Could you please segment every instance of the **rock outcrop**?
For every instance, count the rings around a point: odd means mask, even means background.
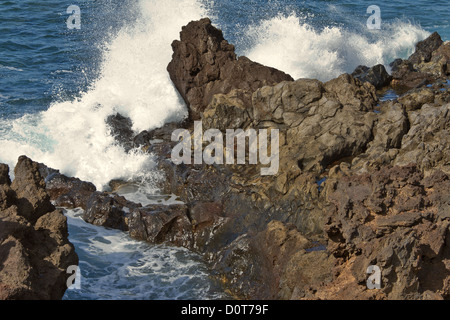
[[[282,72],[254,63],[244,57],[237,59],[233,48],[208,18],[188,24],[181,32],[181,40],[173,42],[174,56],[168,68],[171,78],[190,109],[190,122],[168,124],[161,128],[143,132],[131,140],[156,157],[159,170],[166,176],[159,184],[162,193],[176,195],[184,204],[169,206],[135,204],[113,193],[99,192],[91,185],[41,166],[52,200],[70,207],[79,206],[85,209],[84,219],[90,223],[128,231],[135,239],[182,246],[201,254],[232,294],[239,298],[280,299],[449,299],[450,270],[449,137],[449,103],[448,86],[444,79],[448,74],[448,45],[435,35],[417,45],[416,53],[408,60],[393,63],[393,80],[387,75],[383,66],[361,67],[354,75],[344,74],[326,83],[313,79],[294,80]],[[279,129],[279,170],[274,176],[261,176],[261,165],[173,164],[170,153],[178,142],[171,141],[174,129],[185,128],[192,135],[194,130],[192,120],[201,120],[205,129]],[[366,267],[376,264],[382,271],[382,287],[378,290],[368,290]],[[402,89],[398,99],[385,102],[378,100],[377,88]]]
[[[406,60],[398,59],[391,63],[392,75],[392,85],[397,91],[404,92],[408,90],[425,86],[436,81],[437,79],[448,76],[450,72],[449,64],[450,60],[450,42],[444,43],[438,33],[434,33],[429,37],[416,45],[416,51]]]
[[[387,73],[386,69],[383,65],[379,64],[371,68],[364,66],[360,66],[356,68],[352,75],[356,78],[364,82],[368,82],[375,86],[376,89],[381,89],[389,85],[392,79],[392,77]]]
[[[340,267],[342,274],[345,268],[354,278],[353,284],[354,290],[347,290],[341,298],[350,299],[358,299],[361,292],[365,291],[367,276],[365,272],[369,265],[376,265],[382,269],[382,291],[373,291],[372,298],[403,299],[424,299],[428,290],[445,298],[450,298],[450,248],[448,244],[450,237],[449,231],[450,219],[450,199],[448,195],[450,184],[449,176],[440,171],[435,171],[426,179],[415,165],[401,167],[385,167],[370,174],[344,176],[339,179],[328,179],[325,191],[329,202],[333,204],[325,228],[329,238],[328,249],[342,263]],[[329,283],[316,293],[316,297],[334,299],[326,290],[334,285]],[[333,281],[342,281],[338,275]]]
[[[15,178],[12,184],[9,178],[9,168],[5,165],[0,165],[0,300],[61,299],[67,288],[67,280],[69,276],[66,271],[69,266],[78,264],[78,259],[73,246],[68,240],[67,220],[60,210],[55,209],[45,188],[45,183],[38,169],[38,164],[25,157],[20,157],[15,169]]]
[[[252,92],[265,85],[272,85],[279,82],[293,80],[289,75],[277,70],[254,62],[245,57],[236,57],[234,46],[228,43],[224,38],[221,30],[214,27],[209,19],[205,18],[201,20],[192,22],[183,28],[180,34],[180,39],[173,42],[172,47],[174,52],[172,60],[168,67],[170,77],[186,103],[188,107],[191,120],[199,120],[200,116],[215,94],[225,94],[234,89],[243,90],[247,104]]]

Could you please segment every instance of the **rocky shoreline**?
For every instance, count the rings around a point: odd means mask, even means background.
[[[45,189],[45,182],[38,170],[37,164],[25,157],[20,157],[14,171],[16,177],[12,183],[9,177],[9,168],[5,165],[0,165],[0,300],[57,300],[62,298],[67,288],[67,282],[70,275],[66,272],[69,267],[78,265],[78,257],[73,246],[68,239],[67,221],[61,210],[57,210],[52,204],[49,196]]]
[[[437,33],[417,44],[416,51],[408,60],[396,60],[391,64],[392,74],[388,74],[384,66],[358,67],[352,75],[346,74],[325,83],[314,79],[294,80],[284,72],[258,64],[245,57],[237,57],[233,46],[224,39],[221,31],[214,27],[208,18],[186,25],[172,45],[174,53],[167,71],[188,107],[189,119],[182,123],[172,123],[155,130],[133,134],[130,120],[118,114],[107,119],[112,131],[126,150],[137,147],[156,156],[159,170],[165,174],[159,185],[162,193],[176,195],[184,204],[143,206],[118,195],[122,183],[111,182],[112,192],[99,192],[91,183],[64,176],[58,171],[22,158],[17,166],[25,161],[34,169],[33,174],[45,178],[46,193],[56,206],[85,209],[84,219],[90,223],[129,232],[133,238],[157,244],[164,243],[187,248],[202,255],[228,292],[239,299],[450,299],[450,146],[449,142],[450,108],[449,82],[450,70],[450,42],[444,43]],[[280,133],[279,172],[274,176],[260,176],[260,165],[175,165],[171,160],[171,151],[176,144],[171,138],[174,129],[184,128],[193,133],[195,120],[202,120],[203,129],[278,129]],[[366,269],[371,265],[378,266],[382,270],[381,289],[368,290]],[[13,201],[0,189],[1,224],[5,223],[4,213]],[[399,98],[381,102],[380,97],[386,90],[395,90]],[[8,189],[8,178],[5,174],[0,184]],[[1,234],[0,241],[10,236]]]

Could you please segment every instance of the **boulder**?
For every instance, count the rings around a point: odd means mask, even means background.
[[[397,90],[402,93],[415,88],[419,88],[434,82],[440,78],[446,77],[450,72],[448,66],[450,62],[450,43],[444,43],[439,35],[435,32],[426,39],[417,44],[415,52],[406,60],[398,59],[391,63],[392,73],[392,86]]]
[[[56,205],[71,209],[76,208],[81,208],[86,209],[86,204],[91,195],[96,191],[96,187],[92,183],[83,181],[77,178],[69,177],[62,174],[57,170],[48,167],[43,164],[39,164],[39,171],[44,178],[46,183],[46,190],[50,197],[50,198]]]
[[[285,80],[290,81],[294,80],[288,75],[277,70],[254,62],[245,57],[237,58],[234,47],[225,40],[221,31],[213,26],[207,17],[198,21],[191,22],[183,28],[180,34],[180,40],[173,41],[172,46],[174,52],[172,59],[167,69],[174,84],[188,106],[190,119],[197,120],[201,118],[201,114],[211,101],[213,96],[219,93],[226,94],[235,88],[246,92],[245,103],[250,100],[251,93],[262,86],[274,84]]]
[[[386,69],[383,65],[379,64],[371,68],[364,66],[358,66],[352,74],[356,78],[364,82],[368,82],[375,86],[376,89],[381,89],[389,85],[392,79],[392,77],[387,73]]]
[[[79,263],[74,247],[68,239],[67,219],[60,210],[56,210],[50,202],[49,197],[46,193],[44,180],[38,171],[38,164],[23,156],[19,160],[15,170],[15,179],[9,188],[10,181],[3,179],[6,184],[0,184],[0,300],[58,300],[62,298],[67,288],[67,282],[69,275],[67,271],[68,267]],[[4,169],[8,167],[4,165],[0,165]],[[6,194],[6,198],[1,195]]]
[[[430,61],[432,57],[433,52],[437,50],[443,43],[443,42],[440,36],[436,31],[426,39],[416,44],[416,49],[414,53],[410,56],[408,60],[414,65],[418,65],[425,62],[425,63]]]
[[[18,213],[34,224],[42,215],[55,210],[55,208],[52,204],[49,196],[45,189],[45,182],[40,173],[38,164],[25,156],[20,156],[14,170],[15,178],[11,185],[11,189],[15,192],[17,199]]]
[[[376,265],[382,269],[382,291],[374,291],[375,295],[390,299],[421,299],[426,291],[430,290],[444,298],[449,298],[450,250],[448,243],[450,221],[441,214],[443,207],[445,212],[449,211],[449,198],[441,196],[447,193],[450,181],[447,175],[437,171],[426,180],[415,165],[402,167],[385,167],[371,174],[354,175],[327,182],[326,192],[328,201],[334,204],[334,209],[330,210],[326,231],[329,237],[328,247],[335,257],[342,260],[341,275],[351,273],[353,286],[360,288],[354,291],[356,295],[352,295],[347,291],[344,299],[356,297],[365,291],[366,270],[369,265]],[[334,280],[338,284],[341,280],[339,274]]]

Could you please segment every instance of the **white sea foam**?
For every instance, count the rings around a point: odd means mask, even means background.
[[[80,98],[70,101],[54,103],[44,112],[32,115],[27,115],[20,119],[3,123],[0,138],[0,160],[14,166],[19,156],[24,154],[36,161],[42,162],[69,175],[93,182],[99,189],[103,189],[112,178],[135,178],[148,173],[154,165],[151,157],[137,151],[128,154],[116,144],[105,122],[108,116],[117,113],[130,117],[133,123],[133,129],[137,132],[162,126],[165,122],[183,119],[187,114],[186,108],[176,91],[166,70],[172,55],[171,42],[178,37],[182,26],[205,15],[205,11],[199,1],[190,0],[142,1],[136,3],[141,16],[134,24],[123,28],[103,46],[103,54],[99,77],[86,92],[80,94]]]
[[[23,69],[13,67],[7,66],[3,66],[5,65],[0,64],[0,69],[5,69],[10,71],[23,72]]]
[[[51,167],[61,170],[65,174],[93,182],[99,189],[103,189],[112,178],[139,179],[152,177],[153,158],[138,151],[127,153],[116,144],[105,122],[108,116],[117,113],[130,117],[133,123],[133,129],[137,132],[158,127],[171,120],[179,120],[187,116],[187,110],[171,82],[166,68],[172,57],[171,41],[178,38],[181,27],[191,21],[208,15],[214,17],[203,6],[201,0],[141,0],[136,2],[140,16],[135,22],[124,27],[102,45],[103,54],[98,77],[86,92],[80,93],[79,98],[69,101],[53,103],[45,112],[28,115],[12,121],[0,120],[0,162],[7,162],[12,168],[20,155],[24,154]],[[242,35],[250,45],[244,53],[254,60],[287,72],[295,78],[317,78],[324,81],[353,70],[359,63],[370,66],[380,63],[386,64],[398,57],[405,57],[413,51],[416,42],[429,34],[419,27],[407,22],[397,22],[383,25],[383,31],[370,33],[351,31],[338,27],[326,27],[320,30],[312,28],[305,19],[295,13],[269,18],[245,30]]]
[[[249,28],[244,36],[251,45],[244,54],[256,61],[282,70],[292,75],[295,79],[304,78],[315,78],[326,81],[336,77],[343,73],[350,73],[359,65],[373,66],[380,63],[386,66],[396,58],[401,57],[405,58],[412,54],[416,43],[428,36],[428,32],[409,22],[401,21],[383,24],[383,29],[368,32],[362,24],[360,30],[352,31],[339,27],[326,27],[320,30],[315,29],[307,22],[306,18],[293,13],[289,15],[280,15],[262,21],[258,24]]]
[[[74,245],[80,261],[81,278],[79,283],[79,290],[67,290],[64,299],[72,300],[76,299],[103,300],[119,300],[194,299],[217,299],[224,298],[224,295],[209,277],[207,269],[198,256],[184,249],[164,246],[153,246],[132,239],[125,233],[88,224],[80,218],[83,212],[80,208],[73,210],[64,210],[68,220],[70,240]]]

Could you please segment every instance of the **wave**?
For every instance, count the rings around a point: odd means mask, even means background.
[[[221,21],[214,21],[214,5],[200,0],[168,0],[163,2],[155,0],[140,0],[134,3],[139,16],[133,23],[124,26],[113,36],[104,41],[98,79],[92,82],[86,92],[80,92],[77,99],[52,103],[46,111],[28,115],[16,120],[0,120],[0,161],[14,166],[19,156],[24,154],[36,161],[42,162],[68,175],[92,182],[100,189],[107,189],[108,182],[113,179],[150,180],[155,166],[152,156],[136,150],[126,153],[122,147],[116,144],[105,121],[108,116],[118,113],[131,119],[136,133],[159,127],[168,122],[181,120],[187,116],[187,108],[172,84],[166,69],[172,57],[172,49],[170,45],[174,39],[178,39],[181,28],[189,22],[207,16],[213,17],[213,22],[220,27]],[[370,66],[380,63],[385,64],[398,57],[405,57],[414,50],[414,44],[428,35],[422,28],[405,21],[399,21],[385,25],[383,32],[360,32],[348,30],[338,26],[331,26],[318,29],[309,24],[306,17],[293,13],[264,19],[243,31],[244,43],[249,43],[244,52],[251,59],[287,72],[295,78],[317,78],[323,81],[329,80],[345,72],[352,72],[360,63]]]
[[[209,299],[213,300],[226,298],[225,294],[221,293],[220,287],[210,279],[207,267],[202,263],[201,258],[185,249],[165,246],[152,246],[142,242],[131,239],[129,235],[117,230],[111,230],[88,224],[82,220],[83,211],[79,209],[73,210],[64,210],[68,221],[70,240],[74,245],[80,260],[79,264],[81,275],[73,288],[67,290],[63,298],[65,300],[119,300],[156,300],[160,299],[169,300]]]
[[[288,15],[281,15],[265,20],[249,28],[244,36],[250,44],[244,54],[254,61],[280,69],[288,73],[296,79],[303,78],[314,78],[324,81],[330,80],[344,73],[352,73],[358,65],[373,66],[377,64],[383,64],[387,66],[396,58],[405,58],[414,52],[415,44],[430,34],[419,26],[407,21],[396,21],[383,24],[383,30],[374,30],[370,32],[362,25],[357,26],[354,31],[337,26],[326,26],[321,29],[314,28],[307,21],[307,17],[293,13]]]
[[[133,25],[124,27],[110,40],[104,44],[102,50],[103,54],[98,79],[92,83],[87,91],[80,93],[79,97],[71,101],[55,102],[44,112],[27,115],[19,119],[9,121],[3,120],[0,138],[1,151],[0,160],[14,166],[19,156],[25,154],[33,159],[58,169],[64,173],[93,183],[100,189],[106,189],[110,180],[120,178],[135,178],[152,169],[154,165],[152,157],[136,150],[127,154],[114,140],[105,121],[109,115],[119,113],[132,119],[134,131],[138,132],[162,126],[165,122],[180,120],[187,116],[187,109],[175,89],[166,70],[172,55],[171,42],[178,37],[182,26],[205,15],[205,10],[200,2],[191,0],[141,1],[136,2],[140,15]]]
[[[10,71],[23,72],[23,69],[13,67],[9,66],[5,66],[1,64],[0,65],[0,69],[5,69]]]

